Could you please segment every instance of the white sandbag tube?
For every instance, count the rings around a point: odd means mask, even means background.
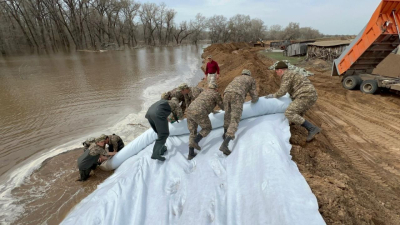
[[[122,149],[114,156],[101,166],[103,170],[113,170],[117,168],[126,160],[139,152],[154,142],[157,138],[157,134],[151,129],[149,129],[126,146]],[[267,99],[263,97],[260,97],[258,102],[254,103],[248,102],[244,103],[243,111],[241,119],[245,119],[249,118],[268,114],[283,113],[291,102],[289,94],[278,99]],[[178,123],[169,124],[170,133],[170,137],[185,134],[189,134],[189,131],[187,127],[187,120],[180,120]],[[210,114],[209,117],[211,121],[213,129],[218,128],[223,126],[224,118],[224,111],[220,111],[220,113]]]
[[[231,154],[227,157],[218,149],[222,142],[223,128],[216,128],[199,143],[202,148],[194,159],[188,162],[188,135],[170,136],[167,141],[169,148],[165,156],[167,161],[161,162],[150,158],[154,144],[151,144],[121,164],[119,168],[92,193],[78,204],[64,220],[61,224],[83,224],[87,225],[96,224],[179,224],[183,225],[192,224],[224,224],[235,225],[246,224],[297,225],[316,225],[325,224],[318,210],[318,204],[316,199],[308,185],[290,156],[290,128],[288,122],[283,113],[279,113],[244,119],[239,125],[235,140],[230,142]]]

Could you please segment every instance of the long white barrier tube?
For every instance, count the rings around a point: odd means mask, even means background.
[[[263,97],[260,97],[258,102],[254,103],[248,102],[244,103],[243,111],[241,119],[245,119],[259,116],[263,115],[279,113],[283,113],[291,102],[289,95],[287,95],[278,99],[267,99]],[[118,168],[124,161],[133,156],[154,142],[157,138],[157,134],[151,129],[149,129],[127,145],[122,149],[104,165],[104,169],[108,170],[112,170]],[[190,133],[187,127],[187,120],[185,119],[178,122],[180,123],[169,124],[170,136],[176,136]],[[223,126],[224,118],[224,111],[220,111],[220,113],[212,114],[209,115],[212,125],[213,129],[218,128]]]

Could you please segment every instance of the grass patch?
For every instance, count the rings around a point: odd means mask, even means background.
[[[304,60],[305,60],[306,56],[302,56],[298,57],[299,56],[291,57],[284,56],[282,52],[270,52],[260,51],[259,53],[268,57],[274,60],[278,61],[285,60],[289,60],[290,63],[294,65],[298,64],[299,63]]]

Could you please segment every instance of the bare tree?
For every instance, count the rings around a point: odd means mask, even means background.
[[[194,21],[191,21],[193,33],[192,32],[191,39],[194,44],[196,44],[200,40],[202,33],[207,26],[207,22],[206,17],[202,16],[202,14],[198,13],[196,16]]]
[[[251,23],[250,16],[248,16],[239,14],[235,16],[231,18],[230,17],[229,24],[231,32],[231,36],[230,37],[232,41],[239,42],[250,41],[251,38],[248,35],[250,31],[251,27]]]
[[[272,25],[268,31],[268,39],[273,40],[278,40],[283,39],[283,33],[282,26],[280,25]]]
[[[283,32],[284,32],[284,39],[289,40],[294,40],[299,38],[300,36],[300,28],[299,23],[290,22],[288,26],[287,26]]]
[[[266,39],[266,33],[267,27],[265,26],[263,21],[259,19],[252,19],[251,22],[251,27],[249,32],[249,36],[251,40],[255,41],[261,39]]]
[[[228,19],[221,15],[216,15],[208,19],[199,13],[190,21],[185,21],[175,24],[176,11],[167,7],[165,3],[158,4],[150,3],[140,4],[132,0],[0,0],[0,54],[27,52],[36,53],[46,53],[84,49],[94,49],[126,46],[133,47],[142,42],[149,45],[163,45],[171,43],[180,44],[187,40],[196,45],[200,39],[210,38],[212,43],[239,42],[255,41],[259,39],[311,39],[323,36],[319,31],[310,27],[300,27],[298,23],[291,23],[283,29],[281,25],[273,25],[268,30],[262,20],[245,15],[238,14]]]
[[[183,40],[187,38],[187,37],[195,31],[192,30],[192,26],[193,26],[190,22],[189,26],[186,21],[184,21],[180,23],[179,28],[175,28],[175,31],[173,35],[175,39],[176,43],[177,44],[181,44]]]
[[[145,42],[147,44],[151,44],[155,45],[155,43],[154,32],[157,27],[156,26],[156,15],[158,10],[158,6],[156,4],[152,3],[146,3],[142,5],[142,9],[139,13],[143,26],[143,30]]]
[[[172,9],[166,11],[164,21],[165,19],[166,27],[165,38],[166,42],[170,42],[168,41],[172,40],[172,35],[174,19],[176,14],[176,12]]]
[[[300,37],[302,39],[314,39],[322,37],[322,34],[317,30],[310,27],[303,27],[299,29]]]
[[[129,47],[135,46],[137,45],[137,41],[136,34],[137,25],[134,21],[139,12],[140,4],[133,1],[127,0],[122,0],[121,3],[122,12],[124,16],[125,20],[124,21],[124,26],[125,30],[127,30],[125,35],[128,42],[129,43],[127,43]]]
[[[210,31],[209,33],[211,40],[212,43],[225,42],[230,38],[231,31],[229,25],[227,21],[227,18],[221,15],[215,15],[208,20],[208,27]]]

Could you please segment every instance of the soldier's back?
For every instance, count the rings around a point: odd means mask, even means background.
[[[210,89],[200,93],[200,94],[190,105],[187,112],[188,114],[192,114],[203,113],[208,114],[212,112],[217,104],[219,98],[221,98],[218,92],[214,90]]]
[[[253,77],[246,75],[241,75],[239,76],[234,78],[231,83],[227,86],[224,92],[224,93],[229,92],[233,92],[245,97],[252,87],[253,83],[255,83],[255,79]]]
[[[316,95],[316,91],[313,85],[309,79],[307,77],[293,71],[289,71],[291,72],[288,72],[288,76],[291,81],[291,85],[290,89],[289,89],[291,93],[289,93],[292,97],[293,98],[301,97],[303,96]]]
[[[190,92],[189,96],[191,101],[192,101],[198,97],[203,91],[203,89],[199,87],[190,87],[191,92]]]
[[[184,101],[184,95],[180,92],[182,91],[180,91],[176,88],[174,89],[171,91],[170,90],[171,95],[170,95],[172,99],[174,97],[178,99],[180,101],[178,102]]]

